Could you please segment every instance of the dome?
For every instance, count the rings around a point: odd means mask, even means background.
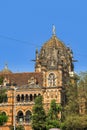
[[[65,43],[62,43],[54,34],[50,39],[50,40],[45,43],[42,48],[44,48],[42,49],[54,47],[57,48],[65,48],[67,47],[63,44]]]
[[[57,67],[61,65],[65,68],[68,67],[69,71],[71,69],[72,53],[69,47],[66,46],[63,42],[58,39],[55,32],[55,28],[53,26],[53,32],[52,36],[48,41],[44,43],[40,51],[40,52],[39,54],[36,50],[36,67],[37,69],[40,68],[41,65],[41,69],[44,68],[48,70],[56,70],[59,68]],[[70,69],[69,68],[68,66],[70,66]]]
[[[39,58],[40,62],[41,60],[41,65],[44,66],[45,66],[50,69],[52,68],[53,69],[57,69],[59,63],[60,65],[65,59],[65,63],[67,59],[67,53],[66,55],[67,49],[68,48],[64,45],[65,44],[61,42],[56,36],[57,35],[53,35],[50,39],[50,40],[47,41],[42,47],[40,51]]]
[[[8,65],[6,63],[4,68],[0,73],[7,74],[13,73],[8,69]]]
[[[44,44],[42,48],[44,48],[42,49],[54,47],[57,48],[66,48],[66,47],[63,42],[60,41],[56,36],[56,29],[54,25],[53,24],[52,31],[52,37],[49,39],[51,40],[49,40]]]

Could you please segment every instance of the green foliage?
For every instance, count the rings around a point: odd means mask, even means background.
[[[57,120],[48,120],[46,123],[46,130],[49,130],[51,128],[60,128],[60,122],[57,118]]]
[[[67,116],[66,119],[61,125],[62,130],[83,130],[87,129],[87,116],[81,116],[74,114]]]
[[[0,103],[8,101],[7,100],[7,98],[6,89],[2,89],[4,88],[0,89]]]
[[[2,85],[3,81],[4,78],[2,77],[0,77],[0,85]]]
[[[47,117],[43,108],[42,97],[43,96],[40,96],[35,99],[35,104],[33,108],[32,123],[32,128],[35,130],[49,130],[51,128],[59,128],[60,126],[60,120],[58,118],[58,114],[61,110],[62,109],[60,105],[56,104],[56,101],[54,100],[51,101],[50,108],[47,114]]]
[[[78,83],[78,91],[79,97],[79,101],[82,99],[80,98],[84,98],[86,102],[87,105],[87,72],[81,72],[79,76],[80,78],[80,79]]]
[[[87,72],[81,72],[79,75],[80,79],[78,83],[78,101],[80,108],[81,113],[82,112],[86,112],[84,113],[87,114]]]
[[[80,73],[79,78],[78,84],[71,84],[70,82],[66,90],[67,101],[66,105],[64,109],[64,114],[63,112],[64,117],[63,122],[62,121],[61,126],[62,130],[86,130],[87,128],[87,115],[83,114],[84,115],[80,115],[79,111],[79,107],[78,106],[80,105],[81,101],[81,99],[85,99],[86,100],[82,100],[84,105],[87,106],[87,72],[85,73]]]
[[[48,119],[53,120],[58,119],[58,108],[55,100],[52,100],[51,103],[50,108],[48,112],[48,116],[47,114]]]
[[[58,118],[58,113],[60,112],[61,108],[61,106],[57,105],[55,100],[52,100],[50,106],[50,108],[47,115],[46,122],[46,126],[47,130],[49,130],[51,128],[59,128],[60,126],[60,120]]]
[[[8,120],[8,116],[4,115],[6,114],[0,113],[0,126],[4,125],[7,121]]]
[[[81,73],[79,77],[79,79],[78,84],[69,82],[67,89],[66,87],[66,104],[63,108],[57,104],[56,105],[56,101],[54,100],[51,101],[50,108],[48,111],[47,116],[43,113],[45,113],[43,108],[42,100],[40,96],[35,102],[35,105],[33,109],[32,126],[33,129],[36,130],[46,130],[44,129],[49,130],[51,128],[61,128],[63,130],[86,130],[87,128],[87,116],[85,115],[80,115],[79,112],[79,103],[80,103],[82,98],[86,99],[85,100],[85,104],[87,107],[87,73]],[[62,118],[60,122],[60,119],[58,119],[58,113],[62,112],[60,113],[62,113]],[[46,129],[45,127],[46,125]],[[87,108],[86,109],[87,111]]]
[[[20,125],[18,125],[17,127],[16,125],[16,130],[25,130],[24,126]],[[12,126],[11,125],[10,130],[14,130],[14,126]]]
[[[33,108],[32,122],[32,128],[35,130],[45,130],[46,128],[46,115],[44,110],[42,100],[43,102],[42,96],[40,96],[35,99],[35,104]]]
[[[75,84],[69,83],[67,88],[66,89],[66,98],[67,98],[65,107],[64,108],[64,116],[70,115],[70,114],[74,113],[78,114],[76,113],[79,113],[79,109],[78,100],[77,87],[77,85]]]

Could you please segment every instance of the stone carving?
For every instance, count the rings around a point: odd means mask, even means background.
[[[35,78],[34,77],[30,77],[32,78],[28,80],[28,85],[32,85],[36,84]]]
[[[49,87],[52,87],[56,86],[55,79],[56,79],[54,73],[50,73],[48,79]]]
[[[56,70],[59,68],[57,67],[61,65],[63,68],[64,70],[64,66],[67,70],[68,71],[73,70],[73,65],[71,65],[72,59],[70,50],[69,52],[66,46],[65,48],[65,45],[57,39],[57,37],[52,36],[52,37],[49,41],[45,43],[40,52],[39,57],[39,62],[40,60],[39,64],[37,61],[36,64],[38,70],[38,64],[42,65],[40,67],[40,68],[44,68],[44,66],[46,71],[46,69],[49,70]],[[53,26],[53,33],[55,36],[55,26]],[[69,68],[70,65],[70,70]]]

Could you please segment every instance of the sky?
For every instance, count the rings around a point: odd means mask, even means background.
[[[70,47],[73,51],[74,59],[78,61],[74,63],[75,68],[75,72],[79,73],[79,72],[83,71],[87,71],[87,19],[87,0],[0,0],[0,71],[4,68],[5,64],[8,64],[8,68],[13,72],[33,72],[34,70],[35,62],[31,61],[35,59],[35,51],[38,47],[38,51],[42,47],[44,43],[50,39],[52,35],[52,26],[55,25],[56,29],[56,35],[61,41],[65,43],[65,45]]]

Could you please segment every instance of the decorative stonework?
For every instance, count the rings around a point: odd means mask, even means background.
[[[34,101],[37,96],[42,95],[43,97],[43,101],[45,110],[48,110],[50,105],[51,100],[54,99],[56,100],[56,103],[64,105],[65,103],[65,93],[66,85],[69,80],[74,68],[73,63],[73,57],[71,49],[65,46],[65,44],[63,43],[56,37],[55,26],[53,26],[53,32],[51,39],[46,42],[42,47],[40,51],[36,50],[36,57],[35,72],[17,73],[11,73],[11,70],[10,72],[6,66],[3,71],[0,72],[0,76],[3,76],[4,78],[4,85],[2,85],[0,89],[4,88],[7,89],[7,95],[8,99],[7,102],[4,102],[0,104],[0,111],[4,110],[9,117],[9,120],[6,125],[10,126],[13,125],[14,113],[14,107],[16,104],[16,108],[15,112],[17,117],[16,122],[18,125],[21,121],[26,128],[27,129],[31,130],[30,124],[30,117],[32,113],[32,108],[34,104]],[[15,86],[17,89],[18,90],[14,91],[13,87],[14,89]],[[8,86],[7,84],[8,82]]]

